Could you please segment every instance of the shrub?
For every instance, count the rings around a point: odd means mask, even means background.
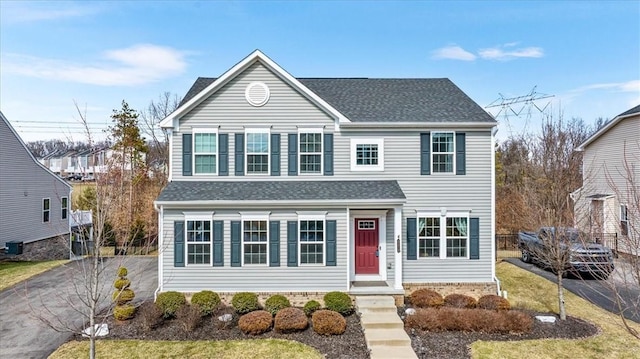
[[[340,335],[344,333],[346,329],[346,320],[341,314],[334,311],[328,310],[319,310],[314,312],[312,316],[312,320],[313,330],[317,333],[323,335]]]
[[[289,333],[294,332],[301,331],[307,328],[308,324],[308,320],[303,310],[293,307],[287,307],[279,310],[275,316],[274,324],[274,328],[277,332],[284,333]]]
[[[167,292],[163,292],[157,295],[156,304],[161,310],[165,319],[170,318],[175,316],[176,312],[180,307],[186,303],[186,299],[184,294],[179,292],[173,291],[169,291]]]
[[[439,307],[443,305],[444,301],[441,295],[435,291],[423,288],[415,291],[410,295],[410,301],[413,306],[420,308],[435,307]]]
[[[321,306],[319,302],[314,300],[310,300],[305,304],[303,308],[304,312],[307,316],[311,316],[313,313],[321,308]]]
[[[117,276],[120,277],[126,277],[128,274],[128,269],[127,271],[126,267],[119,267],[117,271]]]
[[[477,307],[482,309],[497,310],[510,310],[510,305],[508,300],[500,296],[494,295],[485,295],[480,298],[477,303]]]
[[[113,313],[116,320],[122,321],[130,319],[134,317],[136,309],[133,305],[129,304],[125,304],[123,305],[119,305],[115,307]]]
[[[243,333],[248,334],[256,335],[264,333],[270,330],[273,320],[271,313],[263,310],[257,310],[241,316],[238,323],[239,328]]]
[[[444,305],[449,307],[458,308],[475,308],[477,303],[476,299],[470,296],[459,294],[449,294],[444,299]]]
[[[211,315],[220,304],[221,302],[220,298],[218,294],[212,291],[205,290],[194,294],[191,299],[191,304],[196,307],[200,309],[202,317],[203,316]]]
[[[138,309],[138,316],[141,318],[143,327],[147,330],[151,330],[157,327],[162,324],[163,320],[163,312],[155,303],[151,302],[144,302]]]
[[[270,297],[265,301],[265,310],[269,312],[274,316],[280,310],[284,308],[291,307],[289,300],[285,296],[281,295],[274,295]]]
[[[176,317],[183,329],[187,332],[192,332],[198,325],[201,319],[201,310],[197,307],[184,304],[176,311]]]
[[[112,296],[113,301],[114,301],[119,305],[125,304],[133,300],[135,296],[134,292],[130,289],[125,289],[121,290],[115,290]]]
[[[116,279],[114,283],[114,287],[119,290],[127,289],[130,285],[131,284],[130,280],[129,280],[125,278],[118,278],[120,279]]]
[[[334,291],[328,293],[323,297],[325,304],[326,309],[337,312],[343,315],[343,316],[347,316],[353,313],[354,309],[352,301],[349,295],[343,292]]]
[[[445,307],[440,309],[432,308],[417,309],[416,314],[406,317],[405,322],[405,327],[430,331],[458,331],[473,332],[496,333],[525,333],[530,332],[532,326],[533,320],[530,316],[522,312],[514,311],[500,311],[480,309],[464,309]]]
[[[232,305],[238,314],[245,314],[260,309],[260,307],[257,295],[255,293],[247,292],[239,292],[234,295],[232,299]]]

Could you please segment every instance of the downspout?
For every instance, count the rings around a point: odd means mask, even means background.
[[[163,233],[163,207],[161,206],[159,207],[154,201],[154,208],[158,213],[158,225],[159,223],[158,233],[158,285],[154,293],[154,303],[156,300],[159,292],[162,291],[162,284],[163,280],[162,271],[162,259],[163,255],[161,247],[162,243]]]

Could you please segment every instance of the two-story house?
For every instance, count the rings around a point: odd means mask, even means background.
[[[571,194],[575,204],[576,223],[579,227],[597,240],[603,242],[615,250],[640,256],[640,184],[640,104],[620,114],[606,124],[581,144],[577,149],[583,152],[583,186]]]
[[[154,203],[159,213],[160,248],[159,263],[159,291],[192,292],[207,289],[222,292],[323,292],[337,290],[350,292],[399,294],[417,286],[465,286],[479,293],[495,293],[494,238],[494,138],[497,122],[448,79],[295,78],[261,52],[257,50],[217,78],[198,78],[178,108],[160,123],[170,134],[169,183]]]

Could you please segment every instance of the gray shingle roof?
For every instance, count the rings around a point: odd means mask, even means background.
[[[639,113],[640,113],[640,105],[637,106],[628,110],[624,112],[617,116],[625,116],[634,114]]]
[[[445,78],[435,79],[382,79],[360,78],[297,78],[300,82],[354,122],[479,122],[496,123],[494,119],[451,81]],[[213,82],[215,78],[199,77],[185,96],[181,104],[185,103]]]
[[[402,200],[406,198],[397,181],[249,181],[245,182],[235,181],[175,181],[169,183],[160,194],[157,201],[161,202],[184,201],[263,201],[334,200]]]

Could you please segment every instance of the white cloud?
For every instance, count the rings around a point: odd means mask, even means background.
[[[585,92],[590,90],[607,89],[613,90],[617,92],[635,92],[636,94],[640,94],[640,80],[632,80],[627,82],[607,83],[599,83],[587,85],[571,90],[568,92],[577,93]]]
[[[442,48],[434,50],[432,53],[432,58],[437,59],[449,59],[467,61],[473,61],[476,59],[476,55],[463,49],[462,47],[455,45],[449,45],[451,46],[446,46]]]
[[[1,7],[2,9],[2,21],[8,23],[13,23],[32,22],[56,20],[63,19],[81,17],[95,14],[101,11],[99,7],[94,3],[89,5],[84,4],[61,2],[57,2],[53,3],[49,2],[3,2]]]
[[[106,51],[103,55],[103,61],[90,64],[74,63],[63,60],[42,58],[25,55],[8,54],[3,60],[4,72],[33,77],[106,86],[134,86],[153,82],[182,73],[186,67],[185,57],[186,53],[169,47],[165,47],[149,44],[140,44],[126,48]]]
[[[507,50],[506,48],[511,48],[517,45],[517,42],[512,42],[497,47],[481,49],[478,53],[481,58],[489,60],[495,60],[504,61],[519,58],[539,58],[544,56],[544,52],[542,48],[538,47],[528,47],[511,49]]]

